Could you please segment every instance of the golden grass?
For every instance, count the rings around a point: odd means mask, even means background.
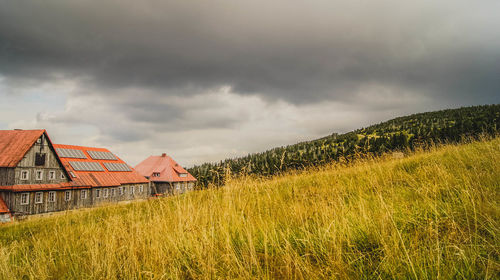
[[[427,152],[419,152],[405,159],[367,159],[348,166],[336,164],[322,168],[287,174],[271,179],[243,178],[232,180],[223,188],[192,192],[185,195],[144,202],[77,211],[62,215],[19,222],[0,227],[0,279],[30,278],[37,279],[77,278],[82,279],[160,279],[183,278],[199,279],[231,278],[356,279],[394,278],[399,279],[473,278],[494,279],[500,277],[500,160],[500,138],[462,145],[450,145]]]

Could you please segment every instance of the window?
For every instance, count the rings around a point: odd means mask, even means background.
[[[143,185],[140,185],[139,188],[139,192],[142,193],[143,191]]]
[[[55,202],[56,198],[56,193],[55,191],[51,191],[50,193],[49,191],[48,201],[51,202]]]
[[[103,192],[103,197],[106,198],[108,197],[108,189],[104,189]]]
[[[41,170],[37,170],[36,173],[36,180],[42,180],[43,178],[43,171]]]
[[[81,190],[81,199],[87,199],[87,190]]]
[[[119,195],[123,195],[124,194],[123,189],[123,187],[119,187],[118,189]]]
[[[100,189],[96,189],[95,192],[95,194],[96,198],[100,198]]]
[[[65,201],[70,201],[71,199],[71,191],[69,190],[67,191],[65,191]]]
[[[187,177],[187,173],[179,173],[179,177]]]
[[[160,177],[160,173],[158,172],[153,172],[152,177]]]
[[[127,187],[123,187],[123,193],[126,194],[127,192]]]
[[[114,188],[112,189],[111,190],[111,195],[109,196],[113,197],[116,196],[116,189]]]
[[[49,171],[49,178],[50,180],[54,180],[56,177],[56,175],[55,171]]]
[[[35,156],[35,166],[44,166],[45,164],[46,154],[44,153],[36,153]]]
[[[131,195],[134,195],[135,190],[133,185],[132,187],[131,185],[130,190]]]
[[[22,171],[21,172],[21,180],[28,180],[29,178],[29,171],[25,170],[24,170]]]
[[[61,177],[59,178],[64,179],[66,178],[64,172],[61,172]]]
[[[21,196],[21,203],[19,204],[24,205],[30,204],[29,203],[29,193],[22,193]]]
[[[43,203],[43,193],[41,192],[36,192],[35,195],[35,204],[38,204]]]
[[[42,142],[42,138],[40,138],[42,137],[38,138],[36,142],[37,144],[41,144]]]

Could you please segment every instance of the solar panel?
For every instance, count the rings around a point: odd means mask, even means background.
[[[91,151],[87,150],[87,152],[93,160],[117,160],[117,158],[110,152],[95,151]]]
[[[74,170],[79,171],[105,171],[103,167],[97,162],[77,161],[69,161],[70,164]]]
[[[127,164],[123,163],[110,163],[106,162],[104,163],[103,163],[108,170],[111,171],[131,171],[130,167]]]
[[[81,150],[73,149],[57,148],[56,150],[59,157],[68,158],[80,158],[85,159],[87,158],[83,152]]]

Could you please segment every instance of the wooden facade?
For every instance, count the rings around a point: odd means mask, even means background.
[[[151,181],[151,194],[154,195],[172,195],[181,194],[194,189],[194,182],[169,182]]]
[[[140,199],[146,199],[150,196],[148,190],[147,184],[128,184],[117,187],[85,188],[75,188],[59,190],[39,190],[20,192],[1,192],[2,196],[5,202],[9,207],[11,212],[14,216],[20,216],[29,215],[91,207],[110,203]]]

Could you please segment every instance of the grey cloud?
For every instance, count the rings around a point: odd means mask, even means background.
[[[216,88],[227,84],[238,94],[256,94],[272,100],[283,100],[297,104],[331,100],[351,101],[357,97],[353,93],[370,87],[417,92],[445,103],[460,99],[459,104],[495,103],[499,101],[500,79],[500,21],[496,13],[500,8],[499,1],[470,2],[464,1],[286,1],[51,1],[0,1],[0,75],[10,78],[52,79],[56,76],[79,79],[94,86],[99,93],[120,94],[120,89],[145,88],[152,90],[158,96],[192,96],[200,93],[196,89]],[[159,121],[165,117],[183,115],[174,108],[163,115],[132,109],[130,117],[144,121]]]

